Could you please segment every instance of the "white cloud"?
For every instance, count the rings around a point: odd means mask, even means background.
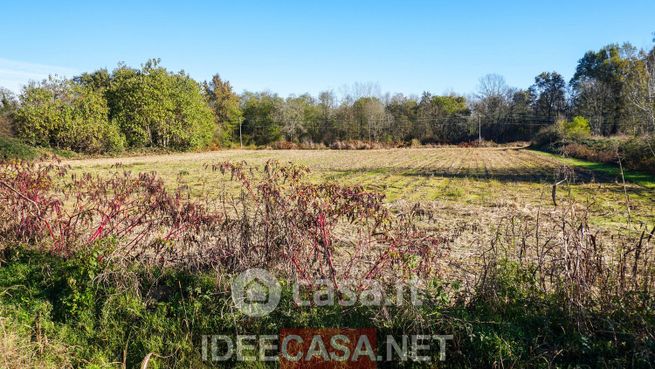
[[[19,94],[22,87],[30,81],[39,81],[44,79],[51,75],[55,75],[69,77],[79,73],[71,68],[31,63],[0,58],[0,86],[7,88]]]

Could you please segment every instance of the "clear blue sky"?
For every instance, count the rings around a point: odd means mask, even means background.
[[[101,2],[87,1],[7,1],[0,8],[0,84],[15,89],[30,79],[39,79],[51,72],[68,75],[104,67],[113,68],[120,60],[136,67],[152,56],[161,58],[164,66],[174,70],[183,69],[198,80],[206,80],[215,72],[231,81],[237,91],[270,89],[283,95],[332,89],[338,92],[341,86],[355,82],[377,82],[383,91],[419,94],[423,91],[469,93],[474,91],[479,77],[488,73],[502,74],[511,86],[528,87],[539,72],[557,70],[569,80],[579,59],[588,49],[596,49],[608,43],[629,41],[639,47],[649,47],[655,30],[655,0],[617,1],[481,1],[419,1],[413,0],[379,1],[245,1],[167,2]]]

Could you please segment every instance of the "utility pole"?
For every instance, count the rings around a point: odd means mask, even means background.
[[[479,115],[478,117],[478,133],[479,135],[478,140],[480,144],[482,142],[481,129],[481,119]]]

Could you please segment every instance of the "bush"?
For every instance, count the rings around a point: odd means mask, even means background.
[[[625,167],[631,169],[638,170],[655,174],[655,136],[648,136],[636,137],[629,140],[619,147],[619,151]]]
[[[39,157],[39,152],[34,148],[30,146],[25,144],[19,140],[14,138],[7,137],[0,135],[0,160],[20,159],[27,160],[31,159],[35,159]]]
[[[570,157],[603,163],[617,163],[618,159],[617,150],[610,150],[596,149],[591,146],[580,143],[571,143],[564,145],[561,149],[561,154]]]
[[[560,120],[556,125],[564,137],[570,139],[579,139],[591,136],[591,130],[589,122],[586,118],[579,116],[575,116],[571,121],[565,120]]]
[[[8,137],[13,136],[13,125],[12,121],[9,116],[4,116],[0,113],[0,136],[3,136]]]
[[[285,150],[298,149],[298,145],[292,142],[286,141],[277,141],[272,144],[272,148],[276,150]]]
[[[170,263],[158,265],[123,259],[115,239],[96,240],[66,256],[55,256],[34,244],[30,247],[12,246],[0,253],[1,323],[8,320],[40,345],[20,347],[38,361],[59,362],[66,367],[106,367],[123,362],[126,367],[138,367],[143,358],[153,352],[150,368],[192,367],[197,368],[213,367],[224,364],[201,360],[202,334],[269,334],[290,327],[374,327],[379,336],[406,334],[452,334],[455,338],[447,344],[447,360],[438,366],[445,368],[488,367],[490,362],[499,367],[538,367],[542,361],[548,367],[617,367],[650,368],[655,356],[653,293],[653,242],[643,236],[637,245],[620,233],[605,237],[588,226],[584,213],[572,213],[569,208],[560,214],[544,213],[542,219],[520,218],[515,213],[501,220],[491,248],[480,250],[479,279],[464,289],[438,278],[426,279],[426,286],[420,290],[424,303],[419,306],[355,306],[303,307],[294,304],[291,285],[282,281],[282,303],[270,315],[257,319],[245,316],[234,309],[229,286],[236,270],[225,270],[221,261],[203,270],[183,268]],[[625,247],[619,259],[609,257],[606,241],[612,239],[610,246]],[[267,245],[273,257],[280,257],[280,244]],[[239,177],[244,174],[231,164],[220,166]],[[420,368],[425,365],[397,362],[390,366]],[[313,244],[315,231],[298,234]],[[294,263],[287,263],[281,272],[292,273]],[[551,236],[540,239],[532,234],[548,231]],[[241,263],[240,255],[232,255],[234,263]],[[428,354],[438,358],[438,350],[433,348]],[[355,262],[354,267],[369,266]],[[408,237],[414,233],[406,227]],[[385,269],[394,264],[382,264]]]
[[[548,150],[554,150],[555,147],[560,144],[563,139],[563,136],[560,129],[554,125],[552,125],[542,129],[533,137],[532,141],[532,145],[537,148],[540,148]]]
[[[345,141],[336,141],[330,144],[330,149],[339,150],[367,150],[374,149],[395,148],[407,146],[403,143],[387,142],[370,141],[352,140],[347,140]]]
[[[116,126],[108,120],[108,106],[102,92],[64,80],[51,79],[41,83],[28,85],[20,96],[21,104],[15,115],[15,130],[18,137],[30,145],[72,150],[77,152],[96,153],[122,150],[124,146],[124,140]]]

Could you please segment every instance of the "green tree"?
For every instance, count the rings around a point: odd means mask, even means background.
[[[109,88],[111,81],[111,75],[107,69],[103,68],[90,73],[86,72],[80,75],[73,78],[74,82],[78,83],[78,84],[92,88],[92,89],[105,91]]]
[[[448,96],[433,96],[428,93],[424,93],[417,107],[417,124],[415,127],[415,134],[417,138],[424,142],[441,142],[445,143],[462,141],[468,137],[469,131],[466,117],[470,114],[466,99],[461,96],[452,95]]]
[[[323,91],[319,93],[317,109],[317,120],[315,129],[310,131],[313,142],[323,142],[328,144],[333,142],[337,139],[338,135],[336,131],[335,117],[337,104],[335,94],[331,91]]]
[[[131,147],[160,147],[181,150],[194,149],[206,147],[211,141],[215,130],[215,120],[200,85],[183,72],[173,73],[159,66],[159,61],[153,59],[145,63],[140,70],[121,66],[113,71],[109,89],[107,93],[111,119],[119,125]]]
[[[358,127],[358,140],[376,141],[380,139],[381,134],[388,124],[384,105],[382,103],[377,97],[361,97],[354,102],[353,106],[353,110],[355,121]]]
[[[13,116],[18,107],[18,102],[13,92],[5,88],[0,87],[0,134],[5,135],[11,135],[13,131],[13,124],[12,122]]]
[[[93,153],[122,150],[124,146],[124,140],[117,126],[108,120],[108,107],[102,91],[78,84],[68,80],[51,78],[40,83],[32,83],[26,87],[20,97],[20,106],[15,115],[15,128],[17,136],[30,144]]]
[[[204,87],[206,93],[208,97],[210,106],[213,110],[217,125],[214,137],[215,142],[223,147],[238,139],[235,135],[243,117],[240,106],[240,100],[238,95],[234,93],[229,81],[223,81],[217,73],[212,78],[210,82],[205,82]]]
[[[415,123],[416,119],[417,102],[415,99],[406,97],[401,94],[395,94],[390,100],[386,107],[387,111],[391,116],[393,123],[391,127],[391,134],[394,141],[410,141],[413,139],[419,139],[419,137],[413,135],[412,129]]]
[[[251,143],[258,145],[265,145],[276,141],[281,138],[281,125],[279,109],[283,102],[279,95],[268,92],[255,93],[247,92],[242,95],[242,110],[244,118],[243,127],[244,142]]]
[[[567,105],[566,98],[566,83],[563,77],[558,72],[544,72],[535,77],[535,82],[530,88],[531,94],[535,97],[534,104],[534,108],[536,115],[541,116],[550,121],[554,121],[557,116],[565,113]]]
[[[318,128],[318,124],[320,112],[312,96],[308,94],[304,94],[299,96],[289,96],[285,101],[279,100],[279,105],[276,110],[281,126],[281,132],[286,140],[296,142],[311,139],[311,132],[315,132]]]
[[[625,85],[626,98],[632,111],[634,119],[637,123],[634,128],[635,133],[640,133],[655,132],[655,47],[649,51],[641,50],[638,55],[629,59],[628,73],[626,77],[626,87]]]
[[[612,44],[604,47],[598,51],[588,51],[579,61],[574,75],[570,82],[573,92],[574,109],[576,114],[589,117],[593,131],[604,134],[614,134],[623,130],[625,124],[629,118],[629,113],[626,109],[626,77],[629,73],[629,60],[636,50],[632,45],[627,43],[622,45]]]

